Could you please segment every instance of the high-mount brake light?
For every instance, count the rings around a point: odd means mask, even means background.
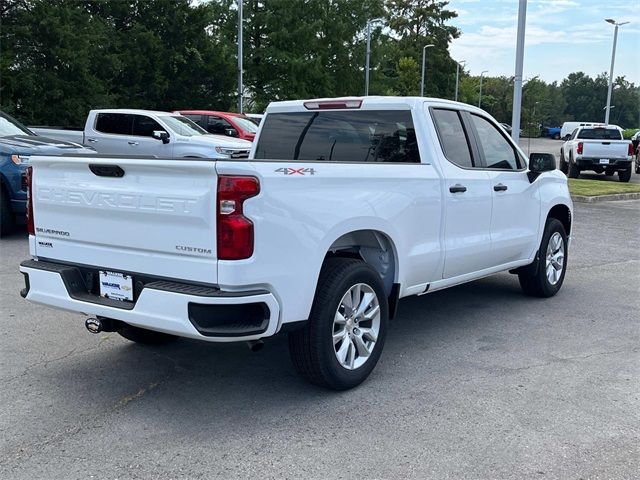
[[[362,104],[362,100],[350,100],[340,101],[333,100],[329,101],[312,101],[304,102],[304,107],[308,110],[318,110],[341,109],[359,109]]]
[[[243,204],[246,199],[256,196],[260,191],[260,185],[257,177],[247,176],[222,176],[218,177],[217,200],[217,257],[221,260],[238,260],[252,257],[254,246],[254,224],[243,214]]]

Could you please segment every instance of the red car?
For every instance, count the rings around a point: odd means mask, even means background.
[[[176,112],[190,119],[212,134],[224,135],[238,138],[250,141],[253,141],[258,128],[255,123],[243,114],[226,112],[202,110],[178,110]]]

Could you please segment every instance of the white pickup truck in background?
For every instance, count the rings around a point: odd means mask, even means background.
[[[132,156],[150,156],[176,158],[186,157],[203,158],[247,158],[252,143],[238,139],[233,139],[220,135],[212,135],[187,118],[175,113],[141,110],[116,109],[90,110],[83,130],[58,129],[43,127],[31,127],[35,133],[47,137],[76,143],[91,147],[101,154],[108,154]]]
[[[562,145],[560,155],[560,169],[571,178],[578,178],[581,171],[589,170],[598,173],[604,173],[609,176],[617,172],[621,182],[629,182],[632,174],[633,146],[631,140],[624,140],[622,131],[619,127],[610,125],[590,126],[579,127],[574,130],[567,141]]]
[[[367,97],[279,102],[270,104],[248,160],[133,159],[129,157],[32,156],[28,180],[30,193],[28,225],[31,257],[19,267],[27,282],[21,293],[27,300],[85,314],[90,332],[115,331],[136,342],[160,342],[179,336],[214,342],[248,341],[255,349],[264,338],[288,331],[291,357],[297,370],[311,382],[338,390],[356,386],[370,374],[381,354],[388,326],[400,298],[425,294],[506,270],[518,275],[524,293],[549,298],[559,291],[565,276],[572,221],[572,204],[565,175],[556,169],[553,154],[532,154],[529,160],[494,119],[471,105],[437,99],[386,97]]]

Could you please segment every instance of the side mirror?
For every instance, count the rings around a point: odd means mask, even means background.
[[[169,133],[165,131],[161,131],[157,130],[153,132],[152,137],[156,139],[161,140],[163,144],[168,144],[170,140],[169,139]]]
[[[239,136],[237,130],[233,128],[226,128],[225,131],[225,135],[228,136],[233,137],[237,137]]]
[[[532,183],[542,172],[552,171],[556,169],[556,164],[555,155],[548,153],[532,153],[529,157],[529,171],[528,173],[529,179]]]

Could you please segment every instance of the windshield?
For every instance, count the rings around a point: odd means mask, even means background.
[[[618,140],[622,140],[622,135],[620,131],[616,129],[604,128],[596,128],[592,129],[584,129],[580,131],[577,138],[580,139],[597,139]]]
[[[234,116],[233,119],[242,129],[250,133],[256,133],[258,129],[257,125],[250,119],[246,117],[236,116]]]
[[[0,137],[15,135],[26,135],[33,136],[34,134],[29,130],[11,117],[3,113],[0,113]]]
[[[200,127],[196,123],[189,119],[185,117],[179,116],[163,116],[159,118],[168,125],[172,130],[181,135],[188,136],[194,136],[207,134],[207,131]]]

